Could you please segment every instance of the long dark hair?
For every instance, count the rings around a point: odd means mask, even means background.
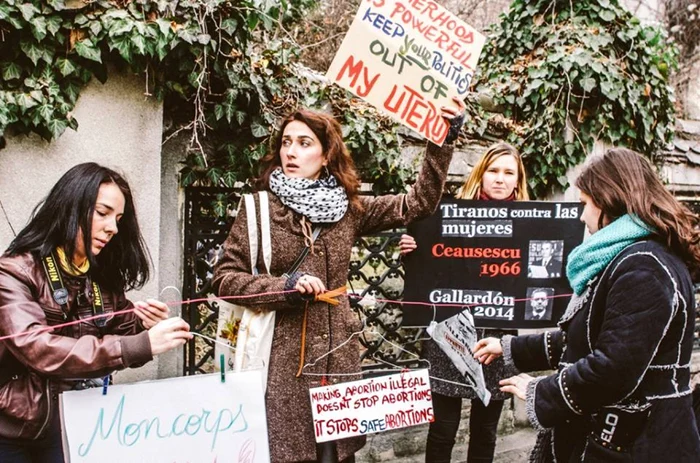
[[[102,285],[109,289],[117,291],[141,288],[150,276],[150,257],[139,228],[130,187],[124,178],[115,171],[94,163],[84,163],[75,166],[66,172],[53,187],[47,196],[34,208],[30,221],[11,243],[6,252],[9,256],[30,252],[40,259],[48,255],[60,245],[65,251],[68,262],[72,263],[76,247],[76,240],[82,230],[84,247],[90,264],[90,274]],[[115,184],[125,197],[125,208],[118,225],[118,233],[114,235],[106,247],[96,257],[92,252],[92,221],[99,188],[104,184]]]
[[[610,222],[628,213],[633,214],[655,230],[655,235],[684,261],[693,275],[695,282],[700,276],[700,232],[698,228],[698,217],[676,199],[664,186],[648,160],[634,151],[624,148],[614,148],[608,150],[604,155],[594,158],[587,164],[575,183],[578,188],[592,198],[595,205],[601,209],[598,226],[602,228],[606,220]]]
[[[360,207],[359,195],[360,181],[352,158],[343,140],[341,126],[333,116],[323,112],[306,109],[298,109],[284,119],[275,137],[271,139],[270,151],[260,160],[260,176],[255,180],[254,185],[257,190],[268,189],[270,175],[276,168],[281,166],[280,151],[284,130],[288,124],[294,121],[300,121],[307,125],[321,142],[324,156],[328,161],[327,166],[328,170],[338,181],[344,187],[351,205]]]

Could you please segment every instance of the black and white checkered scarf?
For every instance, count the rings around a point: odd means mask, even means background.
[[[303,178],[291,178],[286,176],[280,167],[271,172],[269,180],[270,189],[281,201],[286,206],[306,217],[312,223],[336,223],[344,216],[348,208],[348,199],[344,187],[339,184],[336,178],[332,175],[314,180]]]

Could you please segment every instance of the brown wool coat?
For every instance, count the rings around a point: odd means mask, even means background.
[[[266,398],[267,423],[272,462],[289,462],[316,459],[315,439],[308,389],[320,386],[323,374],[328,374],[329,382],[336,383],[360,379],[361,375],[339,376],[332,375],[360,372],[359,345],[356,337],[319,361],[315,361],[348,340],[352,333],[361,330],[361,322],[350,308],[347,296],[341,296],[339,306],[318,302],[308,304],[304,363],[316,363],[304,369],[302,377],[295,377],[299,368],[304,308],[290,306],[283,293],[245,299],[251,307],[262,307],[278,311],[270,361]],[[453,150],[451,146],[438,147],[429,143],[418,180],[409,194],[361,197],[363,212],[351,207],[339,222],[325,226],[314,244],[314,254],[309,254],[299,270],[322,279],[329,290],[345,285],[353,243],[360,236],[404,225],[431,214],[439,202]],[[215,272],[213,286],[220,296],[248,295],[283,291],[286,279],[281,275],[289,269],[304,247],[304,238],[300,224],[301,216],[282,204],[275,194],[270,194],[270,221],[272,248],[271,275],[251,275],[246,210],[241,207],[224,246],[224,255]],[[338,453],[341,461],[358,450],[366,443],[364,436],[338,440]]]

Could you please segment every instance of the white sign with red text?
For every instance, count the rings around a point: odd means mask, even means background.
[[[360,4],[357,14],[326,75],[331,80],[436,144],[442,145],[448,130],[448,124],[440,115],[440,106],[455,106],[451,100],[454,95],[463,99],[468,91],[485,39],[479,32],[434,1],[428,0],[364,0]]]
[[[310,389],[310,393],[316,441],[323,442],[361,435],[369,434],[428,423],[434,421],[428,370],[422,369],[385,376]]]

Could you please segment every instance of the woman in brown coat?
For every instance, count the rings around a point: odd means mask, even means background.
[[[363,327],[350,308],[347,297],[343,295],[338,306],[314,301],[314,295],[346,285],[352,245],[357,237],[408,224],[432,213],[438,205],[453,150],[451,146],[461,126],[463,103],[455,99],[459,109],[442,108],[442,116],[451,122],[444,147],[429,144],[418,179],[410,193],[375,197],[359,196],[359,181],[353,162],[343,141],[340,124],[329,114],[307,110],[298,110],[284,120],[271,152],[263,158],[257,188],[271,191],[269,208],[272,249],[271,274],[251,275],[246,210],[241,207],[224,246],[224,255],[215,272],[213,283],[219,296],[270,294],[250,297],[239,302],[253,307],[278,310],[267,379],[266,408],[272,462],[315,461],[354,461],[353,454],[365,444],[364,436],[316,445],[308,389],[319,386],[360,379],[359,345],[356,338],[346,341]],[[305,246],[310,246],[310,252],[297,271],[285,276]],[[322,230],[314,241],[312,228]]]

